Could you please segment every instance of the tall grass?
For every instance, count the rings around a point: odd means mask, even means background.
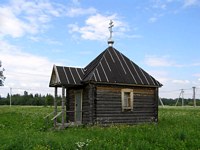
[[[70,128],[63,130],[54,130],[52,124],[46,124],[43,118],[45,116],[53,110],[53,108],[41,107],[21,107],[0,107],[0,149],[8,150],[13,149],[28,150],[26,149],[41,150],[66,149],[75,150],[73,149],[112,150],[116,149],[119,150],[151,150],[159,149],[157,150],[174,149],[200,149],[200,108],[159,108],[159,124],[146,124],[130,126],[126,125],[111,125],[110,127],[92,126],[86,126]]]

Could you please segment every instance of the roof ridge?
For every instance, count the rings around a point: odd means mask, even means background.
[[[79,67],[67,66],[60,65],[56,65],[56,67],[60,67],[71,68],[83,69],[85,68]]]
[[[106,53],[109,49],[110,48],[106,48],[105,50],[94,59],[84,68],[85,76],[84,74],[83,80],[87,78],[88,76],[90,81],[91,78],[93,73],[99,65]],[[87,73],[87,69],[85,68],[90,68],[91,64],[92,66],[94,63],[94,67],[92,67]]]
[[[95,82],[110,83],[116,84],[114,83],[127,84],[138,85],[153,86],[157,86],[159,87],[163,85],[142,68],[129,58],[119,51],[113,47],[108,47],[102,52],[94,59],[84,68],[72,67],[58,66],[56,67],[60,78],[60,82],[56,84],[60,86],[61,84],[66,85],[70,85],[68,86],[83,84],[81,83],[93,81]]]
[[[96,70],[96,67],[97,69],[100,64],[101,66],[101,63],[106,54],[109,50],[109,48],[107,48],[104,52],[97,64],[91,73],[91,75],[89,79],[90,80],[92,78],[93,74]]]

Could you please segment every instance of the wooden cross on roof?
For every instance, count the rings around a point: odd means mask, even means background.
[[[112,20],[110,20],[109,27],[108,27],[110,32],[110,36],[108,40],[109,47],[110,46],[112,46],[114,42],[112,39],[112,31],[113,33],[112,28],[114,25]]]
[[[114,25],[112,20],[110,20],[109,27],[108,27],[110,32],[110,36],[109,39],[112,39],[112,31],[113,33],[112,28]]]

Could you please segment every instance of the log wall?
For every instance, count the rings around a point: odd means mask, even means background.
[[[82,124],[92,124],[96,123],[103,124],[117,123],[134,124],[148,122],[157,122],[158,116],[158,88],[136,87],[109,86],[89,84],[82,88],[83,92],[82,99]],[[121,92],[122,89],[133,89],[133,111],[122,111]],[[67,111],[74,111],[75,103],[75,96],[74,94],[75,90],[81,90],[76,88],[68,88],[67,93],[67,101],[66,105]],[[74,120],[74,112],[67,112],[67,120],[73,122]]]
[[[74,122],[75,119],[74,118],[75,112],[74,114],[75,106],[75,94],[74,94],[76,90],[83,90],[82,93],[82,123],[85,124],[93,124],[93,123],[95,120],[95,92],[95,86],[91,84],[88,84],[88,85],[81,88],[68,88],[67,93],[67,97],[66,110],[71,112],[67,112],[66,115],[68,122]]]
[[[133,89],[134,98],[133,99],[133,111],[122,111],[121,96],[121,89],[128,88],[126,87],[118,87],[120,86],[111,87],[97,86],[96,103],[96,118],[99,123],[123,123],[134,124],[146,122],[151,122],[156,121],[157,117],[157,112],[154,111],[157,111],[158,103],[157,105],[156,99],[155,88],[135,87],[129,87],[129,89]]]

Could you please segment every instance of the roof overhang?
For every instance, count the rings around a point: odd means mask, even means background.
[[[137,87],[146,87],[155,88],[159,88],[163,86],[164,85],[159,86],[153,85],[143,85],[133,84],[119,83],[115,83],[101,82],[91,81],[87,81],[89,82],[81,82],[84,84],[90,84],[105,85],[111,85],[109,86],[113,85],[124,86],[134,87],[132,86]]]

